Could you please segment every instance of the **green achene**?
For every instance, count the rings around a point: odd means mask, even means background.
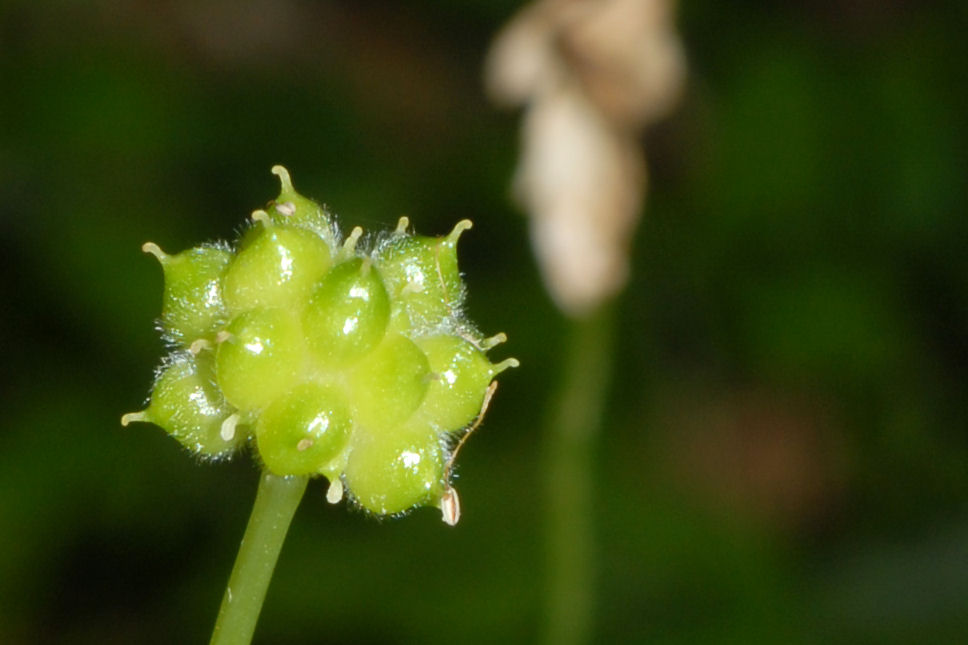
[[[323,365],[329,367],[341,367],[350,362],[361,358],[378,344],[385,332],[390,312],[390,301],[382,280],[369,259],[355,258],[336,265],[320,284],[312,296],[305,311],[304,322],[308,343]]]
[[[355,418],[360,425],[375,433],[380,433],[401,423],[410,417],[423,400],[432,378],[428,358],[415,343],[402,334],[392,334],[387,336],[381,344],[368,354],[350,374],[350,380]]]
[[[260,307],[286,307],[303,301],[319,280],[327,271],[331,265],[330,248],[325,241],[312,232],[272,224],[264,220],[256,225],[261,228],[235,258],[222,279],[226,307],[235,314]]]
[[[473,226],[469,220],[461,220],[449,235],[438,238],[410,235],[399,230],[382,245],[376,253],[388,289],[398,304],[417,326],[434,327],[458,316],[465,296],[465,288],[459,272],[456,253],[456,245],[461,233]]]
[[[244,313],[234,318],[220,335],[216,353],[216,377],[228,401],[242,410],[257,410],[266,406],[298,384],[304,355],[304,338],[297,319],[288,309],[259,309]]]
[[[285,395],[277,399],[259,416],[255,429],[258,452],[267,468],[274,473],[284,475],[312,475],[322,473],[339,472],[339,458],[345,453],[352,428],[352,419],[344,395],[333,387],[310,382],[298,386]]]
[[[175,255],[167,255],[156,244],[146,243],[142,248],[146,252],[156,256],[161,262],[165,277],[165,288],[162,312],[162,321],[168,337],[183,347],[200,338],[210,338],[220,323],[224,323],[226,316],[222,295],[222,277],[233,256],[230,250],[217,245],[203,245]]]
[[[517,364],[515,358],[492,364],[485,353],[506,339],[503,334],[483,339],[463,313],[466,291],[457,262],[457,240],[472,224],[465,219],[443,238],[409,234],[407,217],[369,248],[361,242],[363,230],[357,227],[343,240],[326,208],[296,192],[286,168],[274,166],[282,188],[277,198],[252,214],[252,221],[233,245],[204,245],[170,256],[150,242],[143,248],[161,261],[165,282],[161,324],[166,338],[176,347],[158,372],[147,410],[123,416],[123,425],[138,420],[156,424],[201,458],[226,458],[248,444],[267,472],[279,477],[322,476],[331,481],[327,499],[335,504],[347,493],[358,506],[376,515],[396,515],[420,506],[437,506],[451,525],[459,520],[459,501],[450,480],[456,448],[480,419],[498,373]]]
[[[390,432],[381,434],[361,433],[355,436],[345,472],[346,482],[358,503],[372,512],[382,515],[396,514],[441,498],[447,487],[445,480],[447,466],[445,449],[441,445],[441,439],[425,426],[403,425]]]
[[[202,357],[198,360],[190,354],[180,353],[174,355],[161,370],[154,385],[149,406],[144,412],[126,414],[122,419],[122,424],[126,425],[133,421],[148,421],[161,427],[187,448],[207,458],[217,459],[229,456],[240,447],[240,437],[231,437],[227,440],[221,436],[221,426],[232,413],[232,408],[225,400],[215,382],[210,360]]]
[[[462,429],[473,421],[479,414],[488,385],[498,373],[517,364],[516,359],[509,359],[497,365],[491,364],[483,350],[464,338],[451,335],[437,335],[416,340],[417,345],[426,355],[433,374],[421,410],[422,416],[435,426],[453,430]],[[504,337],[498,337],[490,342],[500,341]]]

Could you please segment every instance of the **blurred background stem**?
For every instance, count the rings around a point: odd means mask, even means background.
[[[211,640],[211,645],[246,645],[250,643],[277,560],[293,517],[307,487],[308,477],[279,477],[265,471],[261,476],[255,501],[223,599]]]
[[[547,527],[548,567],[546,644],[573,645],[590,642],[594,622],[596,553],[594,529],[595,474],[593,470],[596,439],[601,427],[610,374],[614,310],[607,304],[586,317],[573,320],[569,332],[568,351],[562,371],[563,381],[553,403],[546,435],[545,481],[548,507]]]

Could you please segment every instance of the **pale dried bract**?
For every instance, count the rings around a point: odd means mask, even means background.
[[[531,217],[532,241],[549,291],[562,310],[576,317],[590,312],[621,289],[627,280],[629,243],[642,207],[647,177],[638,138],[642,127],[669,112],[680,92],[686,66],[673,23],[674,3],[669,0],[540,0],[522,9],[496,38],[488,58],[486,74],[489,93],[501,105],[525,105],[521,157],[514,181],[514,196]]]

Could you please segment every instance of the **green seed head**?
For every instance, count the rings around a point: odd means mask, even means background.
[[[160,259],[166,279],[162,321],[166,336],[179,348],[162,363],[147,410],[125,415],[121,422],[146,421],[157,424],[197,454],[210,458],[226,457],[250,441],[265,469],[279,476],[323,476],[331,480],[327,500],[337,503],[346,488],[359,507],[377,515],[395,515],[421,505],[438,506],[448,524],[455,524],[460,516],[457,493],[450,484],[451,464],[464,440],[451,452],[455,433],[475,429],[493,391],[492,379],[505,368],[518,364],[513,358],[493,365],[484,353],[505,336],[482,340],[467,331],[474,329],[462,312],[465,289],[457,264],[456,242],[471,222],[461,221],[449,235],[437,238],[409,235],[407,218],[374,249],[367,247],[358,226],[342,241],[324,208],[295,192],[287,170],[274,166],[283,188],[277,198],[252,216],[253,221],[233,247],[209,244],[171,256],[149,242],[144,249]]]
[[[390,302],[379,273],[368,259],[355,258],[335,266],[324,279],[309,301],[304,317],[304,325],[310,347],[325,369],[342,367],[362,357],[379,343],[385,332],[390,312]]]
[[[343,395],[335,388],[315,383],[306,383],[296,387],[275,401],[259,416],[255,429],[258,451],[267,469],[279,475],[304,475],[340,473],[340,457],[347,447],[352,425],[352,419]]]

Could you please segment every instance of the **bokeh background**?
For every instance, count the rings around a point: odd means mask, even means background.
[[[162,296],[160,268],[138,249],[148,239],[171,251],[232,234],[246,215],[278,193],[272,164],[287,164],[298,188],[328,204],[345,222],[379,229],[406,213],[421,233],[442,233],[466,216],[477,226],[460,241],[471,315],[486,332],[507,331],[512,341],[494,355],[520,357],[523,367],[506,375],[486,423],[462,451],[459,485],[466,515],[452,530],[430,509],[386,523],[325,503],[323,484],[313,483],[296,517],[256,635],[256,643],[528,643],[540,639],[547,588],[542,475],[547,404],[560,380],[568,327],[544,294],[528,244],[526,222],[507,195],[517,153],[518,115],[492,109],[482,91],[481,68],[489,40],[521,4],[510,0],[328,0],[5,1],[0,7],[0,375],[0,643],[202,643],[208,636],[254,495],[258,473],[249,458],[200,466],[157,428],[119,427],[120,414],[141,407],[163,347],[153,328]],[[682,1],[679,22],[691,73],[680,108],[642,140],[652,172],[648,203],[634,246],[632,281],[617,305],[615,376],[592,480],[596,537],[596,643],[955,643],[968,639],[968,125],[966,4],[890,0],[730,3]]]

